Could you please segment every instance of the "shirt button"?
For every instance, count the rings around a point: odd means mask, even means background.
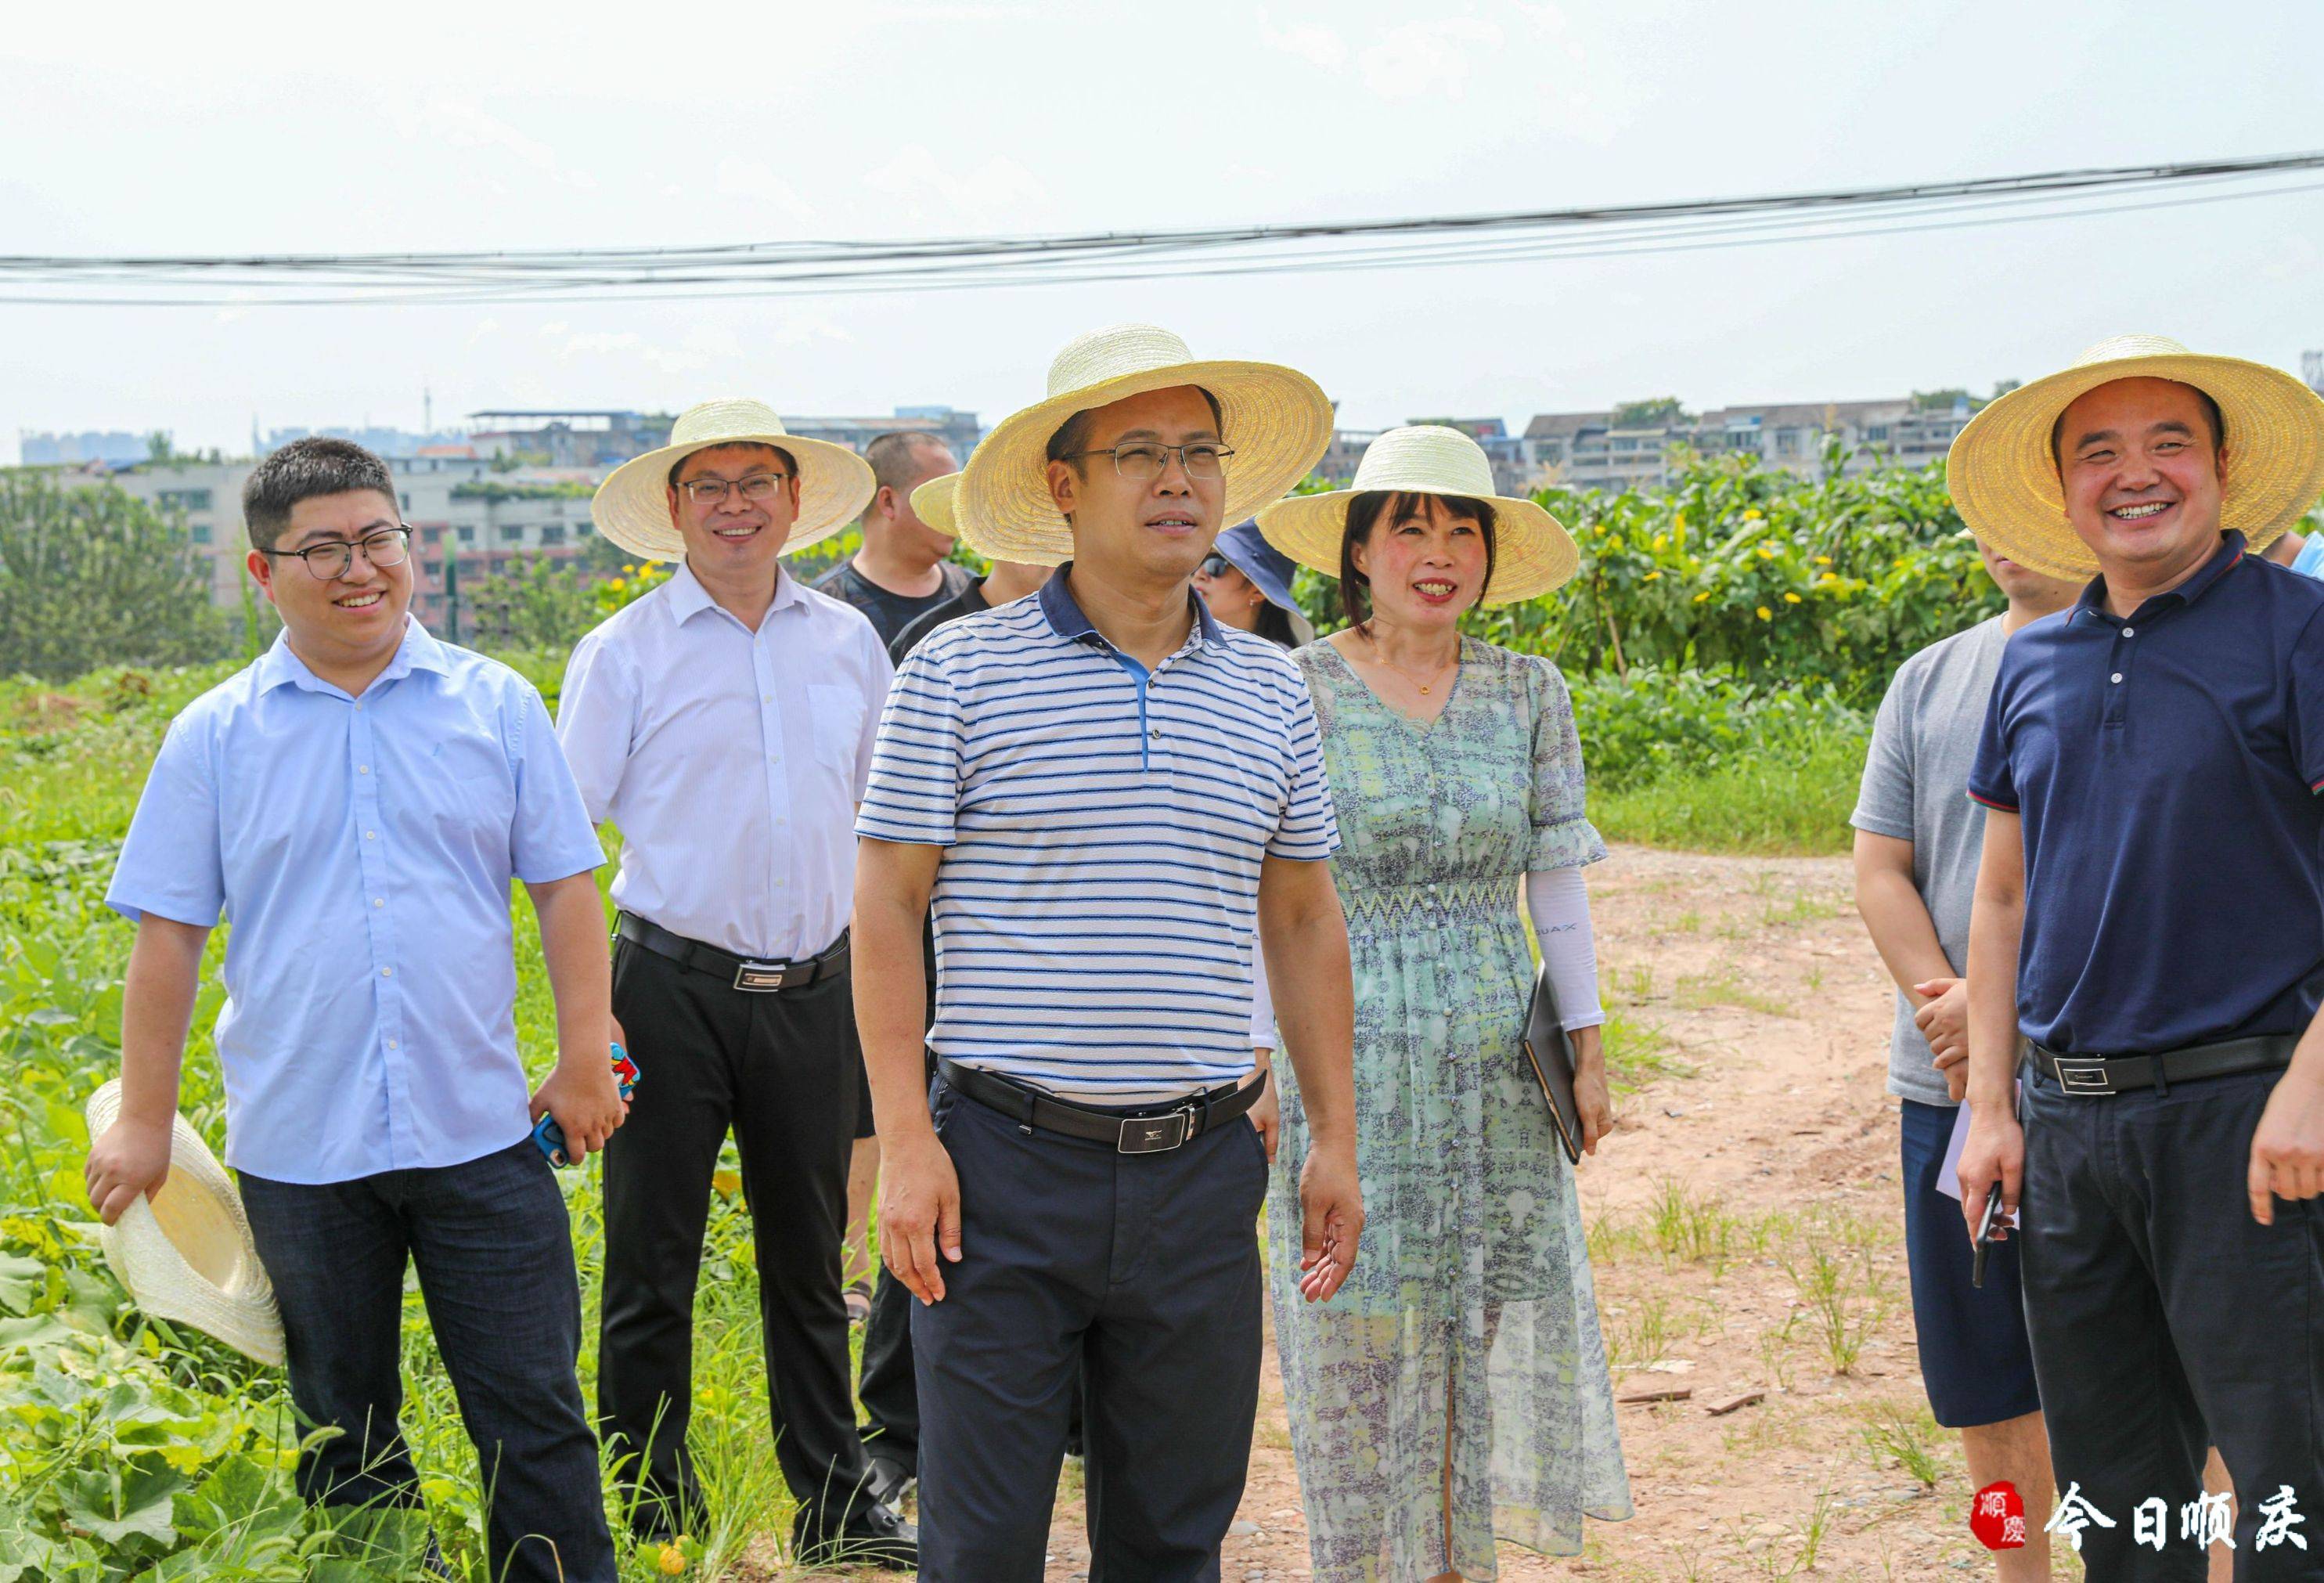
[[[392,977],[392,968],[383,967],[380,971],[380,976],[384,978]]]
[[[364,839],[369,840],[375,838],[375,832],[371,830],[364,831]]]
[[[2110,680],[2112,683],[2118,684],[2122,682],[2123,679],[2123,675],[2119,671],[2112,674]]]
[[[391,1038],[386,1042],[386,1047],[392,1051],[399,1048],[399,1041]]]
[[[383,898],[374,898],[374,908],[381,908],[384,906]]]
[[[2135,628],[2126,626],[2122,629],[2122,635],[2126,638],[2135,636]]]

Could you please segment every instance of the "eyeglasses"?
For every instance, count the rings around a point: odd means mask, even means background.
[[[1205,557],[1198,569],[1199,574],[1206,578],[1215,579],[1224,577],[1231,568],[1231,563],[1222,555],[1214,552]]]
[[[1111,455],[1119,476],[1135,481],[1151,481],[1161,477],[1173,452],[1178,456],[1186,474],[1191,479],[1213,480],[1224,477],[1227,458],[1235,454],[1231,449],[1214,442],[1200,442],[1181,446],[1143,441],[1068,454],[1064,459],[1099,455]]]
[[[714,505],[724,501],[731,490],[739,490],[743,501],[755,503],[768,498],[790,475],[780,472],[753,473],[735,481],[709,477],[683,480],[677,485],[697,505]]]
[[[309,572],[320,580],[337,580],[349,570],[354,552],[360,548],[367,562],[377,569],[401,565],[408,560],[410,529],[401,526],[371,533],[359,542],[335,539],[317,542],[295,551],[267,550],[260,551],[271,558],[295,556],[303,560]]]

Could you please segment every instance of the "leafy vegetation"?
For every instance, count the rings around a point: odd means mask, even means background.
[[[215,658],[229,652],[233,624],[210,603],[208,561],[192,543],[183,523],[109,483],[68,482],[45,469],[0,469],[0,674],[23,673],[51,680],[68,679],[106,663],[173,664]]]

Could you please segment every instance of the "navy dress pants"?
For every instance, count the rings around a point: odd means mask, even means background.
[[[1247,1117],[1233,1117],[1170,1153],[1124,1155],[1103,1144],[1032,1129],[938,1083],[934,1120],[961,1180],[964,1259],[944,1266],[946,1298],[911,1311],[920,1409],[919,1522],[923,1583],[1038,1583],[1074,1396],[1086,1372],[1085,1467],[1093,1583],[1212,1583],[1220,1577],[1220,1550],[1243,1491],[1260,1380],[1262,1276],[1256,1226],[1268,1173],[1261,1141]]]
[[[344,1432],[301,1454],[297,1475],[301,1495],[320,1504],[418,1506],[417,1478],[400,1429],[402,1302],[406,1264],[416,1264],[431,1326],[488,1494],[487,1541],[493,1579],[613,1583],[617,1569],[606,1523],[599,1457],[576,1374],[580,1338],[580,1302],[567,1208],[550,1167],[530,1139],[454,1167],[392,1171],[336,1184],[293,1184],[242,1173],[239,1190],[284,1323],[289,1384],[301,1415]]]
[[[2276,1204],[2271,1227],[2252,1218],[2246,1187],[2250,1143],[2279,1071],[2260,1071],[2102,1096],[2072,1096],[2029,1068],[2021,1106],[2026,1137],[2021,1263],[2029,1333],[2061,1499],[2070,1488],[2114,1525],[2082,1517],[2081,1554],[2090,1583],[2201,1582],[2206,1551],[2182,1529],[2185,1508],[2200,1496],[2207,1440],[2218,1447],[2237,1495],[2234,1577],[2239,1581],[2324,1578],[2324,1199]],[[2137,1507],[2159,1500],[2164,1514],[2161,1546],[2141,1537]],[[2287,1491],[2296,1522],[2272,1537],[2267,1507]]]

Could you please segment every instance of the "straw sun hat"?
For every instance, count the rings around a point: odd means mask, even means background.
[[[230,1177],[193,1127],[180,1114],[173,1118],[170,1170],[166,1181],[151,1200],[137,1196],[112,1227],[99,1227],[99,1241],[108,1264],[131,1298],[146,1314],[198,1328],[261,1363],[280,1365],[284,1360],[284,1339],[271,1284],[257,1254],[244,1208]],[[100,1137],[120,1114],[120,1082],[116,1078],[101,1086],[87,1103],[85,1115],[91,1140]]]
[[[1346,489],[1283,499],[1258,513],[1259,526],[1268,541],[1296,561],[1337,578],[1349,507],[1355,494],[1375,491],[1400,491],[1486,500],[1493,506],[1496,519],[1494,571],[1480,603],[1501,606],[1547,593],[1569,581],[1578,569],[1578,548],[1563,526],[1537,503],[1496,495],[1489,459],[1475,440],[1459,430],[1438,425],[1413,425],[1387,430],[1371,442],[1359,463],[1353,485]]]
[[[2229,456],[2223,480],[2221,526],[2241,532],[2254,551],[2280,537],[2324,492],[2324,402],[2287,372],[2242,359],[2194,354],[2176,341],[2153,335],[2114,337],[2089,348],[2070,367],[2005,393],[1978,412],[1952,442],[1947,462],[1948,491],[1967,524],[1992,551],[2034,570],[2060,578],[2088,579],[2099,571],[2098,560],[2068,521],[2051,438],[2056,421],[2077,398],[2099,385],[2126,378],[2155,377],[2193,385],[2220,406]]]
[[[1226,464],[1222,522],[1238,522],[1296,486],[1327,449],[1333,430],[1333,405],[1312,379],[1287,367],[1250,361],[1196,360],[1181,338],[1157,326],[1131,324],[1094,330],[1067,344],[1050,365],[1046,399],[1003,420],[974,450],[962,476],[954,507],[964,542],[989,558],[1053,566],[1073,557],[1072,531],[1053,501],[1047,477],[1047,447],[1054,432],[1074,414],[1151,391],[1192,384],[1204,389],[1220,403],[1222,441],[1235,452]]]
[[[844,445],[788,435],[773,409],[755,400],[733,399],[706,402],[688,410],[673,424],[670,444],[622,463],[600,485],[592,502],[592,516],[598,532],[625,551],[653,560],[678,560],[685,555],[684,539],[671,519],[668,497],[669,476],[675,464],[696,451],[724,445],[749,443],[779,446],[795,457],[799,475],[799,510],[782,552],[788,554],[823,540],[857,518],[876,491],[876,479],[868,463]]]
[[[954,498],[962,475],[955,471],[927,481],[914,488],[910,495],[911,509],[927,526],[940,534],[958,539],[961,532],[955,519]]]

